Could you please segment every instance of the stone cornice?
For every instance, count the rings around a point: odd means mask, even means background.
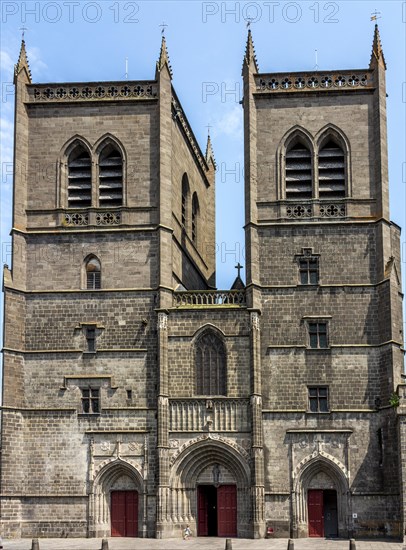
[[[158,86],[155,81],[107,81],[105,82],[57,83],[33,84],[27,85],[28,97],[28,104],[35,104],[64,103],[72,104],[94,102],[138,101],[153,100],[157,100]]]
[[[255,75],[256,89],[254,94],[258,95],[265,94],[318,93],[329,93],[363,91],[374,91],[375,88],[373,76],[373,72],[369,69],[355,69],[357,70],[295,72],[261,73]]]

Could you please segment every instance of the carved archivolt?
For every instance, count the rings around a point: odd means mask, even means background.
[[[220,441],[225,444],[231,447],[239,453],[244,459],[248,461],[249,457],[249,453],[241,446],[235,442],[218,434],[210,433],[206,433],[188,441],[181,446],[175,454],[171,457],[170,464],[172,466],[182,452],[191,447],[197,443],[201,441],[210,441],[208,440]]]
[[[142,483],[142,477],[141,468],[139,464],[132,460],[124,459],[120,457],[110,457],[102,462],[95,468],[93,476],[93,480],[95,481],[105,473],[104,470],[109,470],[117,466],[120,467],[126,467],[130,470],[136,471],[134,473],[138,474],[139,480]]]
[[[343,463],[335,457],[324,451],[320,450],[321,451],[315,450],[312,454],[308,455],[303,459],[299,463],[296,467],[293,472],[293,479],[297,479],[301,472],[304,466],[308,463],[313,460],[313,461],[318,459],[323,458],[335,464],[339,468],[348,481],[349,477],[349,472]]]

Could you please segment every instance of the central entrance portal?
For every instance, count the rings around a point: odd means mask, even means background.
[[[237,537],[237,489],[235,485],[222,485],[217,488],[213,485],[198,485],[198,536],[202,536]]]

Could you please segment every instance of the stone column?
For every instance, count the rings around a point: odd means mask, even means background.
[[[157,408],[157,431],[158,477],[157,512],[156,537],[159,538],[165,537],[165,530],[168,520],[168,508],[170,504],[167,500],[169,485],[169,450],[168,431],[169,427],[168,422],[168,327],[167,329],[168,316],[166,312],[159,312],[157,331],[158,335],[159,371],[159,384]]]
[[[260,328],[259,313],[255,311],[250,313],[251,329],[251,428],[252,432],[251,467],[251,501],[253,534],[254,538],[261,538],[265,536],[264,501],[264,474],[263,451],[262,407],[261,380],[261,362],[260,339]]]

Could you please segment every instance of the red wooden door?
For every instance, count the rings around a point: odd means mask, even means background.
[[[204,486],[198,486],[198,536],[208,536],[208,501]]]
[[[138,537],[138,495],[137,491],[113,491],[111,494],[111,537]]]
[[[323,490],[308,490],[308,510],[309,532],[309,537],[324,537],[324,528],[323,505]]]
[[[235,485],[222,485],[217,490],[218,529],[218,536],[237,537],[237,489]]]

